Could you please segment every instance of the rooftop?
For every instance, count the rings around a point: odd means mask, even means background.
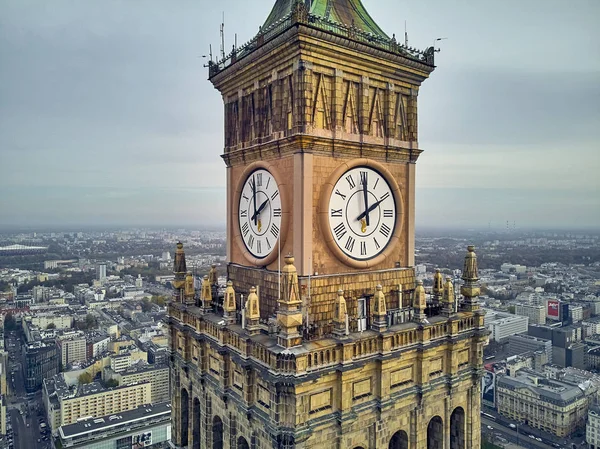
[[[541,374],[531,370],[520,369],[514,377],[502,376],[498,376],[498,387],[507,387],[511,389],[527,389],[543,400],[560,405],[565,405],[584,397],[583,391],[579,387],[563,382],[546,378]]]
[[[98,431],[102,431],[125,424],[144,423],[152,418],[164,416],[165,420],[170,419],[171,409],[171,403],[167,402],[147,405],[143,405],[135,409],[121,412],[113,415],[96,418],[91,418],[72,424],[59,427],[60,438],[65,439],[86,435]]]

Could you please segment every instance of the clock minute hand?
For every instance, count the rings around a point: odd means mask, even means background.
[[[256,227],[257,224],[256,217],[258,213],[257,211],[256,204],[256,183],[254,175],[253,174],[252,180],[253,200],[253,204],[255,212],[252,218],[252,222],[253,220]]]
[[[370,225],[369,214],[368,196],[367,189],[366,175],[365,173],[365,178],[363,182],[363,194],[365,207],[365,211],[366,225],[368,226]]]
[[[359,221],[366,216],[367,216],[367,214],[378,207],[379,205],[383,200],[379,200],[368,208],[365,212],[361,213],[357,218],[357,221]]]
[[[269,200],[265,200],[256,211],[252,217],[251,220],[254,220],[266,206],[268,204]]]

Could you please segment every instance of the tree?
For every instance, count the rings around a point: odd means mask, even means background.
[[[161,307],[164,307],[166,303],[166,297],[162,295],[159,296],[155,295],[153,297],[152,295],[151,301]]]
[[[57,328],[56,327],[55,323],[49,323],[46,328],[48,330],[53,329]]]
[[[147,313],[151,311],[152,309],[152,302],[146,299],[144,299],[141,304],[142,310],[145,313]]]
[[[98,324],[97,319],[97,318],[90,314],[87,314],[86,317],[85,321],[86,329],[89,329],[96,328]]]
[[[79,384],[88,384],[92,382],[92,378],[91,374],[87,372],[83,372],[83,373],[79,375],[78,380]]]
[[[119,384],[119,383],[116,379],[112,379],[112,378],[105,382],[105,384],[107,388],[113,388],[118,386]]]
[[[515,314],[515,310],[516,310],[514,305],[512,305],[508,307],[508,312],[512,314]]]

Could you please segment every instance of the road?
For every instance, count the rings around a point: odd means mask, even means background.
[[[7,338],[6,346],[9,351],[9,373],[7,373],[7,379],[10,375],[10,392],[7,409],[12,425],[14,436],[14,449],[46,449],[51,443],[42,441],[38,442],[41,438],[38,418],[38,414],[43,406],[42,404],[41,391],[39,391],[32,397],[28,399],[25,388],[24,375],[24,354],[21,350],[22,346],[18,335],[11,333]],[[23,410],[23,416],[19,413]]]

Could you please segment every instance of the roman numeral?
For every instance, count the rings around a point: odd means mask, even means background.
[[[257,240],[257,253],[259,253],[259,255],[262,251],[262,245],[260,240]]]
[[[256,175],[256,185],[259,187],[263,186],[262,185],[263,176],[262,173],[260,173]]]
[[[384,210],[383,214],[384,218],[389,218],[393,217],[393,210]]]
[[[248,239],[248,245],[251,250],[253,248],[254,240],[254,236],[251,234]]]
[[[387,199],[390,195],[390,193],[388,192],[384,194],[380,199],[380,201],[383,201]]]
[[[331,217],[342,217],[342,209],[336,210],[335,209],[331,209]]]
[[[249,226],[247,222],[245,222],[241,229],[244,237],[248,234],[249,230]]]
[[[279,196],[279,191],[275,191],[271,196],[271,200],[273,200]]]
[[[271,234],[277,239],[279,235],[279,230],[278,226],[273,223],[270,230]]]
[[[244,193],[243,197],[247,202],[249,199]]]
[[[247,217],[247,210],[243,210],[242,209],[241,214],[242,219],[243,217]]]
[[[267,183],[265,189],[268,189],[271,178],[270,176],[267,180]]]
[[[360,184],[363,185],[367,185],[368,183],[368,173],[365,171],[361,171],[360,174]]]
[[[346,175],[346,179],[350,186],[350,189],[354,189],[356,186],[356,185],[353,179],[352,175],[348,175],[347,177]]]
[[[274,217],[281,217],[282,213],[282,210],[279,208],[277,208],[273,210],[273,213]]]
[[[347,196],[343,194],[337,189],[336,188],[335,194],[340,196],[342,199],[343,200],[345,201],[346,197]]]
[[[376,182],[374,186],[374,188],[376,188],[378,183],[380,179],[381,178],[377,178]]]
[[[346,250],[347,250],[352,253],[355,242],[355,239],[351,236],[349,236],[345,245]]]
[[[384,237],[388,238],[390,234],[391,230],[390,226],[389,228],[384,222],[381,226],[380,231],[381,234],[385,236]]]
[[[339,240],[347,233],[344,223],[340,223],[334,228],[334,232],[338,241]]]
[[[268,250],[272,249],[271,248],[270,242],[269,241],[267,236],[266,241],[266,242]]]
[[[380,249],[380,245],[377,241],[375,237],[373,238],[376,249],[378,250]]]
[[[367,250],[366,243],[367,242],[361,241],[360,246],[360,250],[361,256],[365,256],[367,254]]]

